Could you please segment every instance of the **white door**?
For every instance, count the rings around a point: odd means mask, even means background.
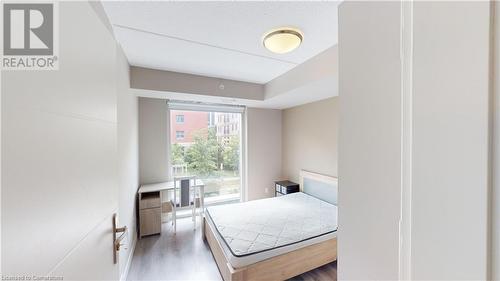
[[[112,216],[118,210],[118,192],[116,170],[116,60],[116,44],[110,32],[104,25],[88,2],[59,2],[59,13],[54,13],[59,20],[59,71],[2,71],[2,258],[2,276],[60,276],[67,280],[115,280],[119,278],[118,266],[113,263]]]

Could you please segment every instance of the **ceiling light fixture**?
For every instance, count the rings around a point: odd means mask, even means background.
[[[278,28],[280,29],[275,29],[265,34],[263,38],[263,45],[270,51],[275,53],[282,54],[290,52],[299,47],[303,40],[303,36],[302,32],[296,29],[292,28]]]

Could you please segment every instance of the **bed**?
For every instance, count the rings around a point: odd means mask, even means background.
[[[300,192],[278,197],[211,207],[207,208],[203,223],[203,235],[209,246],[222,276],[225,281],[277,280],[284,280],[337,260],[337,178],[301,170],[300,179]]]

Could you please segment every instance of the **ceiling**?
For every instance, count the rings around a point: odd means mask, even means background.
[[[151,2],[103,1],[103,5],[113,27],[115,34],[131,65],[248,82],[264,84],[288,71],[337,43],[337,7],[339,2],[200,2]],[[299,28],[304,34],[303,44],[296,50],[287,54],[273,54],[262,46],[262,37],[268,30],[283,26]]]

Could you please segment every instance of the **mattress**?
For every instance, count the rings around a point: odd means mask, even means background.
[[[233,268],[238,268],[317,243],[325,241],[336,237],[337,225],[337,210],[336,206],[303,193],[299,192],[283,196],[234,204],[215,206],[207,208],[207,221],[215,231],[215,235],[221,244],[227,258]]]

